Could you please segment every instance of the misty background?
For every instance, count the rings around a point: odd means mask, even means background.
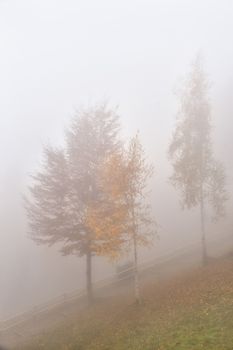
[[[204,66],[212,84],[210,92],[214,128],[213,135],[216,157],[223,161],[230,181],[233,175],[232,147],[233,120],[233,48],[232,43],[233,21],[233,4],[231,0],[137,0],[82,0],[0,0],[0,7],[0,228],[0,320],[46,300],[84,285],[84,261],[75,257],[62,257],[56,247],[37,246],[28,238],[27,225],[22,197],[30,180],[30,175],[38,168],[44,144],[61,145],[64,139],[64,128],[68,126],[76,108],[108,100],[110,106],[119,106],[123,136],[132,136],[138,129],[149,159],[156,166],[152,185],[153,213],[160,227],[159,234],[160,238],[149,252],[141,252],[141,262],[200,239],[199,223],[196,210],[183,212],[179,206],[179,196],[167,181],[171,171],[167,156],[167,150],[174,125],[178,102],[173,90],[180,85],[198,51],[204,55]],[[216,225],[208,224],[208,238],[219,237],[232,232],[232,214]],[[94,279],[101,279],[114,272],[114,266],[99,257],[94,267]],[[228,213],[232,211],[232,198],[228,204]],[[231,196],[233,188],[228,180],[228,189]]]

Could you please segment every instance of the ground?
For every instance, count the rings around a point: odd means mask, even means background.
[[[233,254],[223,258],[214,260],[207,267],[197,267],[166,280],[159,282],[152,278],[147,281],[142,290],[143,299],[141,305],[134,305],[131,294],[114,296],[97,300],[92,308],[82,310],[62,323],[57,327],[33,338],[30,343],[24,344],[16,349],[33,350],[41,349],[52,350],[158,350],[233,350]]]

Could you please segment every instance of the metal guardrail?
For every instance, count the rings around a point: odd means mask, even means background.
[[[78,289],[80,290],[75,290],[70,293],[63,294],[52,300],[42,304],[36,305],[33,309],[16,315],[0,322],[0,332],[8,331],[12,328],[21,324],[42,313],[47,312],[55,308],[63,305],[72,301],[72,300],[76,300],[86,295],[86,291],[83,289]],[[200,241],[185,246],[177,249],[170,253],[165,254],[155,259],[152,259],[139,265],[139,271],[144,271],[151,268],[156,267],[156,265],[163,264],[190,252],[194,252],[196,248],[200,247]],[[123,270],[117,274],[118,278],[117,278],[116,274],[106,278],[98,281],[93,284],[94,288],[97,289],[103,288],[119,282],[129,278],[130,277],[126,276],[119,278],[120,274],[124,274],[128,272],[132,272],[134,269],[134,267],[130,267],[129,269]],[[215,243],[221,241],[217,239],[210,242]]]

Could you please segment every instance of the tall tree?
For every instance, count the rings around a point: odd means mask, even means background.
[[[106,158],[121,145],[118,138],[119,124],[119,118],[115,112],[107,109],[105,105],[93,110],[89,110],[81,114],[74,122],[71,128],[67,133],[67,149],[69,169],[71,182],[70,201],[72,208],[72,221],[82,225],[81,238],[78,243],[77,241],[71,242],[67,248],[67,253],[78,251],[82,254],[86,254],[87,274],[87,289],[90,300],[92,297],[92,278],[91,274],[92,270],[91,266],[92,256],[99,252],[97,241],[103,240],[102,235],[100,239],[91,228],[89,222],[89,215],[92,208],[98,206],[102,196],[102,192],[98,175]],[[78,228],[74,232],[76,237]]]
[[[63,244],[61,250],[64,255],[73,254],[86,257],[86,284],[88,299],[90,303],[93,297],[92,284],[92,257],[102,251],[101,246],[106,245],[107,236],[97,236],[90,221],[90,214],[103,198],[102,190],[99,177],[100,171],[106,158],[121,145],[118,137],[119,125],[119,118],[115,111],[109,109],[105,105],[82,111],[77,114],[66,134],[66,144],[63,150],[57,150],[50,147],[45,150],[45,162],[42,169],[33,178],[33,183],[30,188],[30,194],[26,201],[26,205],[32,237],[37,242],[51,245],[57,243]]]
[[[129,146],[127,157],[127,182],[126,201],[128,208],[128,225],[129,241],[133,244],[134,263],[135,296],[136,302],[139,303],[141,299],[140,292],[138,264],[138,246],[146,246],[150,244],[155,232],[155,221],[151,218],[150,206],[147,201],[148,189],[148,181],[153,173],[153,167],[147,163],[144,150],[140,142],[138,134],[131,139]]]
[[[211,135],[211,110],[208,93],[209,89],[209,83],[202,67],[202,61],[200,56],[197,56],[180,97],[180,106],[177,118],[177,122],[176,126],[169,149],[169,154],[173,169],[173,174],[171,178],[172,184],[180,190],[182,206],[189,208],[200,206],[202,249],[202,256],[203,264],[207,264],[206,231],[205,225],[206,221],[206,205],[211,204],[214,211],[214,215],[216,219],[224,215],[225,211],[225,203],[227,199],[227,194],[225,184],[225,173],[222,164],[214,160],[213,153]]]
[[[108,226],[108,231],[112,237],[112,242],[116,241],[112,247],[117,247],[117,251],[109,249],[105,252],[109,253],[118,258],[121,253],[129,252],[133,248],[134,267],[135,297],[137,303],[140,303],[139,273],[138,270],[138,247],[150,245],[155,231],[155,222],[151,217],[150,204],[149,206],[147,196],[148,181],[153,172],[152,166],[148,164],[145,157],[145,153],[139,139],[138,134],[130,140],[129,148],[125,148],[120,152],[111,155],[105,164],[105,175],[101,178],[105,181],[103,186],[108,196],[108,216],[103,210],[103,215],[97,215],[101,223]],[[101,212],[101,205],[99,209]]]

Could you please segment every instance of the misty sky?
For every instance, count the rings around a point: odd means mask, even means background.
[[[78,105],[87,106],[107,99],[112,106],[118,105],[125,134],[130,135],[139,129],[148,154],[156,167],[158,186],[158,196],[166,198],[168,190],[167,180],[169,169],[166,154],[176,112],[177,102],[173,92],[175,87],[180,84],[181,79],[189,70],[190,64],[199,50],[203,53],[206,70],[212,83],[211,96],[213,103],[213,115],[216,132],[217,151],[228,165],[228,174],[233,169],[230,150],[233,127],[232,119],[233,103],[233,47],[232,43],[233,23],[233,2],[229,0],[116,0],[0,0],[0,158],[1,162],[0,175],[0,280],[10,298],[9,290],[19,286],[30,294],[29,287],[25,287],[21,277],[23,272],[28,271],[26,277],[35,288],[37,280],[44,282],[47,259],[52,259],[48,273],[57,273],[55,286],[59,285],[59,270],[64,276],[74,263],[72,259],[63,260],[54,252],[51,258],[51,251],[45,248],[37,248],[26,236],[25,220],[21,206],[23,192],[28,180],[28,174],[34,170],[40,158],[43,145],[48,142],[60,144],[63,139],[63,132]],[[157,214],[162,226],[166,226],[166,218],[157,204]],[[178,202],[177,194],[173,194],[174,198],[172,203]],[[56,290],[49,286],[51,294]],[[55,268],[59,261],[59,269]]]

